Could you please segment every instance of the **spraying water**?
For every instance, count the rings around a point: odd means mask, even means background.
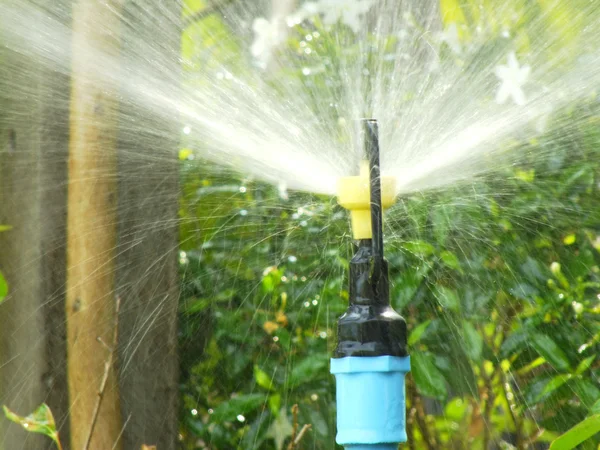
[[[285,15],[265,19],[249,5],[226,10],[227,24],[239,32],[240,41],[220,41],[219,27],[200,32],[192,21],[184,37],[184,71],[190,75],[182,84],[176,70],[152,58],[160,42],[139,42],[139,51],[124,63],[92,46],[85,49],[104,84],[120,87],[124,101],[162,112],[164,120],[177,120],[196,153],[215,162],[291,188],[333,195],[337,178],[357,172],[360,155],[354,120],[364,116],[377,117],[382,123],[382,165],[385,175],[397,176],[399,194],[429,189],[469,178],[499,164],[509,164],[520,157],[499,152],[500,144],[535,123],[539,130],[548,115],[590,92],[599,82],[599,53],[595,43],[597,6],[592,2],[581,8],[542,8],[525,29],[517,23],[501,23],[496,17],[510,17],[511,11],[522,6],[517,2],[478,11],[468,28],[464,16],[440,22],[437,7],[398,9],[395,2],[362,1],[351,7],[323,2],[307,2]],[[67,17],[50,15],[29,3],[0,7],[5,46],[65,74],[70,71],[70,42],[80,42],[71,33]],[[215,39],[214,53],[200,62],[185,59],[185,40],[197,35],[202,39]],[[298,48],[292,51],[281,48],[288,39],[298,39]],[[256,70],[242,69],[241,59]],[[302,76],[281,76],[285,70]],[[314,96],[316,87],[327,95]],[[252,40],[249,49],[240,40]],[[529,42],[521,42],[526,31]],[[32,23],[36,32],[28,32]],[[167,16],[162,21],[176,20]]]

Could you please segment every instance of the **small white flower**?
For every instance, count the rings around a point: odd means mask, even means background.
[[[462,52],[462,44],[461,44],[456,23],[452,23],[443,32],[439,34],[439,38],[441,42],[445,42],[450,48],[454,53],[459,54]]]
[[[284,36],[281,30],[281,25],[280,18],[275,18],[271,21],[261,17],[255,19],[252,26],[254,33],[254,40],[251,47],[251,53],[256,59],[261,68],[266,68],[271,58],[273,49],[283,41]]]
[[[496,102],[500,104],[504,104],[510,96],[517,105],[525,105],[526,99],[522,87],[526,82],[531,70],[530,66],[520,66],[516,56],[515,52],[511,52],[508,56],[508,61],[507,65],[503,65],[496,67],[495,72],[496,76],[501,80],[501,85],[496,96]]]
[[[282,181],[278,185],[278,190],[279,198],[283,200],[289,200],[289,196],[286,183]]]

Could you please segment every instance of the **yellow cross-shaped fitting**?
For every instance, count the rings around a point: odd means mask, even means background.
[[[361,161],[360,176],[343,177],[338,180],[337,191],[338,203],[343,207],[349,210],[351,214],[351,223],[354,239],[358,240],[363,239],[372,239],[372,234],[370,200],[370,190],[369,165],[367,161]],[[395,200],[396,180],[392,177],[381,177],[381,192],[382,206],[384,210],[392,206]]]

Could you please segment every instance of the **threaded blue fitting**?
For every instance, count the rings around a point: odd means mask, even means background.
[[[410,369],[410,357],[378,356],[374,357],[348,357],[331,359],[331,372],[336,377],[337,425],[338,429],[336,442],[350,450],[395,450],[398,443],[407,441],[405,425],[406,414],[405,391],[405,375]]]

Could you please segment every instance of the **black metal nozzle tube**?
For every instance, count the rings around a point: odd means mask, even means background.
[[[381,186],[381,178],[379,148],[379,141],[378,124],[375,119],[366,119],[363,121],[364,131],[364,141],[365,151],[369,164],[370,201],[373,257],[373,266],[371,276],[371,282],[375,290],[381,275],[383,260],[383,226],[382,209]]]

